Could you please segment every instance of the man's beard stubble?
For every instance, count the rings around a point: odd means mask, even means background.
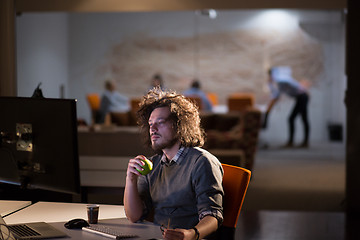
[[[163,149],[170,148],[176,144],[178,140],[175,136],[172,140],[166,142],[161,144],[151,143],[151,145],[152,149],[156,152],[154,153],[162,153],[162,151]]]

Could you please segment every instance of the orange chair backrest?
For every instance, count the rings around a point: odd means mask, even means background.
[[[212,105],[215,106],[219,104],[218,101],[218,95],[216,93],[210,92],[206,94],[208,95],[207,96]]]
[[[140,98],[131,98],[130,103],[131,107],[131,111],[134,113],[136,113],[139,109],[140,108],[139,105],[140,104],[142,99]]]
[[[255,99],[254,94],[250,93],[235,93],[231,95],[230,95],[227,100],[228,110],[231,111],[243,111],[250,108],[254,107],[255,101]]]
[[[224,171],[223,182],[224,194],[225,192],[223,204],[224,216],[223,226],[228,227],[235,228],[237,223],[247,190],[250,181],[251,171],[244,168],[239,167],[225,164],[222,165]]]
[[[92,110],[99,110],[100,106],[100,97],[97,93],[93,93],[91,94],[87,94],[87,98],[89,105]]]

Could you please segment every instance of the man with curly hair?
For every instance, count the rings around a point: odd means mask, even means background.
[[[156,154],[150,158],[153,163],[153,170],[144,176],[137,171],[142,169],[144,156],[140,155],[130,160],[128,165],[124,198],[125,211],[128,219],[133,222],[145,219],[152,219],[154,223],[164,226],[163,239],[182,239],[186,240],[201,239],[207,236],[214,235],[223,219],[223,210],[222,205],[224,192],[222,185],[223,170],[221,164],[217,158],[200,147],[204,144],[204,132],[200,125],[200,119],[197,107],[184,96],[171,91],[163,91],[159,88],[154,88],[143,98],[138,113],[138,122],[148,145],[152,147]]]

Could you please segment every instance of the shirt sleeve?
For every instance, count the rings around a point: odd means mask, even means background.
[[[149,191],[149,184],[147,180],[146,176],[139,176],[137,186],[138,184],[138,191],[141,199],[143,203],[144,208],[142,216],[140,220],[144,220],[149,214],[153,206],[151,198]]]
[[[272,98],[275,99],[280,97],[280,91],[278,87],[277,88],[276,83],[269,83],[269,87],[271,95]]]
[[[213,156],[213,159],[209,159],[204,156],[200,156],[196,163],[192,179],[194,188],[196,194],[199,219],[200,220],[206,216],[210,215],[218,219],[219,225],[223,222],[223,199],[224,193],[222,185],[223,170],[219,161]]]

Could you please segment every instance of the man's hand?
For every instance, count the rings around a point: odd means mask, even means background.
[[[143,163],[142,161],[144,157],[145,156],[139,155],[138,156],[134,158],[129,160],[127,171],[127,175],[126,175],[128,180],[132,181],[136,181],[138,176],[142,175],[135,169],[142,170]]]
[[[276,97],[278,98],[273,98],[270,102],[265,113],[264,118],[262,124],[261,128],[262,127],[264,130],[267,126],[268,117],[269,115],[271,110],[278,100],[280,98]]]
[[[163,238],[169,240],[196,240],[196,233],[194,229],[172,229],[168,228],[166,229],[162,229],[163,233]],[[201,219],[199,223],[195,226],[198,230],[199,234],[199,239],[203,238],[209,235],[214,232],[218,229],[218,220],[214,217],[210,215],[208,215]]]
[[[135,222],[138,221],[141,217],[143,210],[143,204],[138,193],[137,184],[138,176],[142,175],[136,169],[142,170],[143,161],[142,163],[143,156],[139,154],[139,156],[129,160],[127,171],[125,188],[124,195],[124,202],[125,212],[127,217],[131,222]]]
[[[164,239],[169,240],[195,240],[195,230],[191,229],[164,229],[163,235]]]

